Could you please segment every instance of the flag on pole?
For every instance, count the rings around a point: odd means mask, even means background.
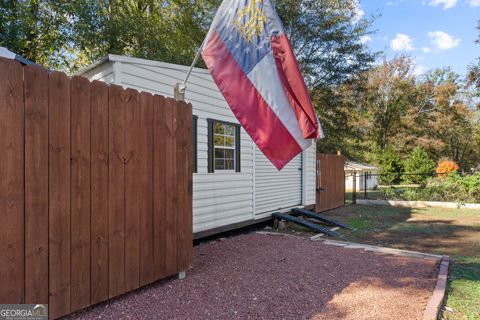
[[[204,60],[213,78],[239,122],[269,160],[280,170],[293,158],[312,144],[315,140],[323,137],[321,126],[315,113],[303,78],[282,24],[270,0],[224,0],[213,21],[201,52]]]

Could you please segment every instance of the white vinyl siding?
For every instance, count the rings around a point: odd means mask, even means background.
[[[285,169],[279,173],[257,148],[254,160],[254,143],[244,129],[240,128],[240,160],[241,172],[236,172],[219,170],[213,173],[208,173],[208,124],[207,119],[211,119],[234,123],[238,122],[217,87],[207,70],[195,68],[192,73],[187,84],[186,101],[193,104],[193,114],[197,116],[197,172],[193,177],[193,229],[194,233],[262,217],[259,213],[300,205],[302,201],[302,184],[301,155],[291,162]],[[83,74],[87,78],[99,77],[107,83],[116,83],[126,88],[132,88],[173,98],[175,84],[184,80],[188,67],[146,60],[110,55],[107,60]],[[306,168],[313,171],[307,173],[308,181],[315,181],[314,158],[312,164]],[[309,194],[312,192],[311,183],[306,182],[306,189]],[[306,198],[312,203],[315,196],[314,192]],[[115,80],[113,70],[116,70],[119,75]],[[254,177],[254,164],[259,166],[255,169],[255,174],[260,176]],[[271,185],[268,180],[276,181]],[[114,63],[118,64],[113,68]]]
[[[109,84],[114,83],[115,78],[114,80],[113,62],[111,62],[107,61],[99,66],[90,70],[83,74],[81,75],[85,77],[86,77],[92,81],[96,80],[105,82]]]
[[[280,171],[276,169],[259,149],[255,147],[255,215],[260,215],[264,213],[291,207],[297,206],[302,204],[302,154],[297,156]]]
[[[305,203],[302,205],[311,205],[316,203],[316,145],[314,144],[304,152],[306,155],[306,173],[307,173],[305,177],[306,181],[305,182],[306,186],[305,195]]]

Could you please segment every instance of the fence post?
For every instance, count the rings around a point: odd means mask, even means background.
[[[174,97],[176,101],[185,101],[185,88],[182,88],[180,84],[181,83],[176,83],[175,87],[174,88]],[[180,280],[184,280],[186,277],[186,270],[184,270],[177,273],[177,278]]]
[[[180,85],[181,84],[177,83],[174,88],[174,96],[175,100],[180,101],[185,101],[185,91],[181,89]]]
[[[367,172],[364,172],[364,199],[367,199]]]
[[[356,171],[354,171],[353,173],[352,186],[353,184],[352,193],[352,204],[356,204]]]

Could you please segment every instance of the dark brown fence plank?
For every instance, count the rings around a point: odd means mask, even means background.
[[[71,312],[78,310],[90,304],[90,82],[85,77],[73,77],[71,80],[71,227]]]
[[[185,199],[185,213],[186,217],[182,228],[184,228],[186,245],[181,247],[181,250],[185,250],[185,259],[181,263],[187,263],[182,265],[182,269],[187,269],[192,266],[193,252],[193,174],[194,162],[197,159],[193,159],[193,147],[195,147],[192,140],[193,126],[193,114],[192,105],[188,104],[186,116],[188,122],[187,131],[185,132],[187,141],[187,158],[188,162],[187,169],[188,169],[187,176],[187,196]]]
[[[109,190],[109,296],[112,297],[119,295],[125,292],[125,201],[125,172],[124,168],[125,150],[124,140],[125,122],[125,103],[124,90],[119,86],[114,85],[109,87]]]
[[[0,161],[0,211],[2,219],[0,225],[0,303],[23,303],[24,299],[24,164],[24,114],[23,91],[23,71],[21,65],[17,62],[1,59],[0,65],[0,147],[2,154],[2,161]]]
[[[144,285],[154,281],[153,272],[153,96],[147,93],[140,93],[140,136],[139,145],[140,151],[139,155],[140,163],[140,177],[141,181],[140,194],[140,280],[140,285]]]
[[[176,122],[179,129],[177,134],[176,145],[176,158],[179,159],[177,166],[176,179],[176,196],[178,200],[177,205],[177,247],[179,251],[176,257],[177,259],[177,267],[179,271],[185,270],[183,261],[185,260],[184,252],[180,252],[185,244],[185,230],[184,226],[185,212],[185,198],[187,197],[187,193],[188,155],[186,153],[187,149],[186,142],[186,136],[185,134],[187,130],[186,113],[187,105],[181,102],[176,102],[177,116],[177,120]],[[182,161],[183,158],[187,161]]]
[[[165,110],[166,98],[159,96],[154,96],[154,160],[153,164],[154,180],[154,215],[153,219],[154,233],[154,275],[155,279],[159,279],[166,275],[165,264],[165,194],[166,186],[165,182],[166,170],[166,166],[165,162],[166,158],[165,137],[166,133],[165,120]]]
[[[192,206],[190,202],[191,196],[189,193],[189,187],[191,182],[192,158],[192,113],[191,106],[184,103],[177,102],[177,123],[179,128],[177,138],[177,157],[178,161],[177,174],[178,219],[178,253],[177,255],[178,271],[189,269],[192,244],[191,209]]]
[[[139,95],[138,91],[131,89],[127,89],[125,93],[126,98],[125,109],[126,114],[125,133],[126,166],[125,167],[125,290],[129,291],[139,287],[139,268],[140,246],[139,238],[140,218],[140,174],[139,167],[140,161],[139,157],[140,145],[140,114]]]
[[[70,313],[70,307],[70,220],[70,94],[70,81],[66,75],[58,72],[51,72],[49,79],[49,227],[49,277],[49,290],[50,294],[49,305],[50,317],[55,318]]]
[[[344,158],[343,156],[324,154],[317,154],[317,188],[321,187],[324,191],[317,191],[316,198],[316,211],[320,212],[336,208],[344,205],[345,184],[344,171]]]
[[[109,138],[108,125],[109,121],[108,108],[108,88],[106,84],[98,81],[91,82],[91,303],[94,304],[104,300],[108,299],[109,295],[108,287],[109,283],[108,244],[109,230],[109,207],[108,203],[109,191],[109,186],[108,182],[109,178],[108,156],[109,152]]]
[[[24,71],[25,122],[25,303],[34,304],[48,304],[48,171],[48,95],[49,87],[48,74],[43,68],[32,66],[25,66]]]
[[[172,99],[167,99],[165,110],[166,133],[165,138],[166,172],[165,179],[166,191],[165,206],[166,246],[165,252],[166,256],[166,273],[168,276],[177,272],[177,232],[177,218],[178,196],[176,191],[177,187],[177,130],[177,103]]]

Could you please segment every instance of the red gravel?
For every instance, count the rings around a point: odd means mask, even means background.
[[[420,319],[435,286],[437,265],[435,261],[384,255],[327,245],[302,238],[287,236],[273,236],[252,233],[195,246],[193,268],[188,272],[185,280],[168,279],[113,300],[101,304],[72,315],[69,319],[272,319]]]

